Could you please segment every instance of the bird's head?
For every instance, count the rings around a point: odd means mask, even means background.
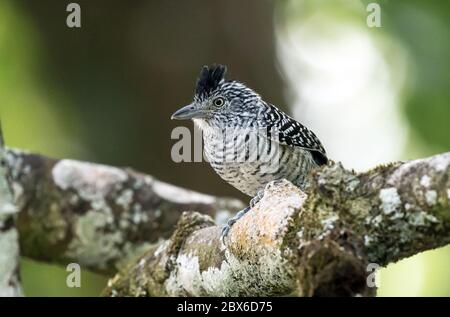
[[[197,83],[194,98],[192,103],[176,111],[170,118],[180,120],[192,119],[198,123],[225,122],[231,122],[240,118],[250,118],[254,117],[256,119],[258,111],[260,96],[251,89],[236,81],[225,80],[226,67],[222,65],[215,65],[211,67],[204,66],[201,71]]]

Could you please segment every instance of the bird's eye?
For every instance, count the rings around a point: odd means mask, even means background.
[[[214,99],[213,104],[214,102],[214,106],[218,107],[222,107],[223,106],[225,102],[224,98],[220,97],[217,97],[219,98]]]

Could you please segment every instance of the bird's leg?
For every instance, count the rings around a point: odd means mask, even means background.
[[[251,199],[250,202],[250,208],[252,208],[263,198],[264,194],[264,190],[259,190],[256,195],[256,196]]]
[[[250,209],[250,207],[246,207],[240,211],[234,216],[227,221],[227,225],[226,223],[222,228],[221,234],[221,238],[222,244],[226,245],[224,241],[229,232],[229,231],[234,223],[236,222],[246,214]]]
[[[261,200],[264,195],[264,190],[259,190],[261,191],[258,191],[256,196],[251,199],[250,202],[249,207],[247,207],[240,211],[234,216],[227,221],[227,224],[222,227],[221,236],[221,240],[224,245],[224,240],[229,232],[229,231],[233,225],[235,223],[241,218],[251,209]]]

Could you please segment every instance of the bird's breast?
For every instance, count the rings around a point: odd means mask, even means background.
[[[289,147],[282,145],[277,142],[269,140],[256,132],[248,131],[244,133],[234,133],[228,136],[217,137],[217,134],[204,134],[204,150],[206,158],[218,175],[237,189],[252,197],[256,195],[259,190],[263,189],[269,181],[285,178],[301,187],[304,182],[304,176],[313,165],[313,161],[309,152],[299,148]]]

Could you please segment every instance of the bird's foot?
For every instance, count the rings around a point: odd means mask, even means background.
[[[227,236],[229,232],[229,231],[233,225],[235,223],[247,213],[250,209],[250,207],[246,207],[246,208],[240,211],[234,216],[227,221],[227,225],[226,223],[222,228],[221,235],[221,241],[224,246],[225,244],[225,239]]]
[[[251,209],[263,198],[264,194],[264,190],[259,190],[256,195],[257,196],[253,197],[250,201],[250,205],[249,203]]]
[[[232,226],[241,218],[260,201],[264,195],[264,190],[257,191],[257,195],[250,200],[249,206],[244,209],[240,211],[234,216],[227,221],[227,224],[222,227],[221,236],[221,240],[223,245],[225,245],[224,241],[228,234]]]

